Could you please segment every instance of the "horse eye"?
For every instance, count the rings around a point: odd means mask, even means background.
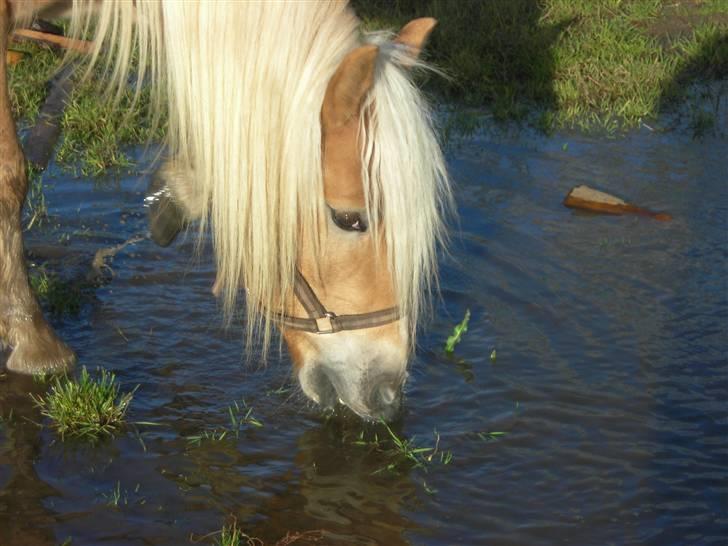
[[[331,208],[332,219],[336,226],[345,231],[352,231],[365,232],[368,226],[360,213],[355,211],[340,211]]]

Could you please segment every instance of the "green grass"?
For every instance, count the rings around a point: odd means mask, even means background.
[[[372,474],[378,474],[385,472],[399,473],[417,468],[427,472],[433,463],[449,465],[453,458],[452,451],[441,451],[440,446],[440,435],[435,430],[435,446],[421,445],[415,437],[405,438],[398,435],[383,419],[380,423],[387,435],[380,437],[378,433],[366,434],[363,430],[351,444],[366,447],[373,450],[385,459],[387,463]]]
[[[420,83],[440,104],[450,104],[455,113],[445,122],[444,134],[471,134],[481,126],[483,110],[497,121],[523,120],[547,134],[561,127],[617,130],[636,126],[686,101],[695,83],[724,78],[728,76],[728,0],[352,0],[367,29],[397,29],[414,17],[433,16],[440,21],[425,52],[426,58],[450,76],[423,75]],[[166,122],[153,123],[149,93],[144,91],[135,102],[132,89],[124,91],[116,105],[100,96],[100,68],[89,80],[77,86],[62,119],[63,136],[56,153],[59,164],[86,175],[98,175],[111,168],[127,168],[132,164],[124,148],[163,138]],[[61,58],[48,47],[26,43],[12,46],[28,53],[28,57],[10,69],[10,92],[13,111],[23,128],[34,123],[46,94],[46,84]],[[697,132],[711,130],[706,115],[696,119]]]
[[[73,316],[78,316],[82,304],[88,297],[88,290],[90,286],[85,283],[64,280],[55,273],[49,272],[42,267],[29,274],[30,285],[41,303],[53,317],[60,318],[68,315]]]
[[[452,76],[450,81],[428,76],[422,84],[439,98],[451,101],[464,108],[485,107],[496,120],[527,120],[546,133],[560,127],[603,128],[612,130],[637,126],[642,120],[658,116],[670,97],[685,93],[692,83],[725,77],[728,60],[728,0],[515,0],[474,1],[452,0],[354,0],[355,7],[370,29],[388,27],[396,30],[413,17],[432,16],[440,21],[427,48],[426,58]]]
[[[135,101],[133,90],[127,90],[121,95],[118,104],[100,98],[99,93],[100,84],[96,79],[92,79],[81,84],[74,92],[71,103],[65,109],[62,122],[64,136],[57,151],[56,159],[62,166],[71,167],[85,176],[98,176],[110,168],[128,168],[134,164],[123,150],[125,147],[162,139],[164,132],[164,125],[155,124],[151,110],[151,98],[148,90],[144,90]]]
[[[107,506],[117,507],[124,506],[131,504],[137,504],[142,505],[146,504],[146,499],[138,495],[141,485],[137,483],[134,489],[131,493],[127,490],[121,488],[121,484],[118,480],[110,492],[101,494],[101,497]]]
[[[453,328],[452,334],[447,338],[444,349],[446,353],[453,353],[456,345],[461,341],[462,337],[467,331],[471,314],[469,309],[467,309],[464,316],[463,320]]]
[[[57,68],[59,57],[50,47],[31,43],[12,44],[12,48],[24,52],[26,57],[20,62],[9,69],[9,91],[12,111],[16,120],[20,120],[20,127],[32,124],[36,118],[47,93],[47,83]]]
[[[216,541],[215,544],[219,546],[240,546],[252,544],[253,539],[246,534],[238,527],[236,521],[231,524],[224,526],[221,531],[219,536]]]
[[[92,378],[84,366],[77,381],[67,376],[57,377],[52,381],[48,393],[44,396],[32,396],[42,415],[51,420],[51,426],[62,438],[75,437],[94,441],[104,437],[112,436],[124,427],[127,412],[135,391],[122,393],[114,374],[101,369],[97,371],[96,378]]]
[[[75,76],[77,82],[61,120],[62,137],[57,149],[56,160],[63,167],[85,175],[100,175],[108,169],[130,167],[133,163],[124,151],[127,147],[163,139],[166,125],[163,117],[156,121],[152,113],[150,92],[145,88],[137,98],[133,89],[127,89],[118,97],[118,101],[109,100],[103,92],[104,87],[101,81],[101,69],[93,71],[89,79],[82,81],[83,70],[78,70]],[[21,128],[33,126],[47,94],[47,83],[61,62],[61,55],[46,47],[27,42],[13,47],[28,53],[24,59],[9,70],[9,89],[13,113]]]
[[[263,423],[252,415],[253,407],[248,407],[244,400],[241,405],[235,402],[228,407],[229,426],[219,427],[212,429],[203,431],[199,434],[187,436],[187,441],[192,445],[198,446],[205,442],[219,442],[229,438],[239,439],[241,432],[246,429],[263,427]]]
[[[220,531],[201,538],[201,540],[208,539],[215,537],[214,545],[218,546],[265,546],[265,543],[260,539],[246,534],[238,525],[236,520],[232,523],[224,526]],[[306,540],[300,544],[307,544],[318,543],[323,537],[322,531],[314,530],[316,531],[293,532],[289,532],[272,546],[288,546],[293,544],[297,544],[299,540]]]

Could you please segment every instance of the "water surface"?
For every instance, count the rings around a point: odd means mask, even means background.
[[[724,544],[728,535],[728,176],[726,139],[655,133],[645,130],[612,139],[563,134],[548,138],[523,134],[474,136],[449,153],[460,217],[442,276],[442,297],[434,319],[421,334],[401,419],[393,427],[398,434],[432,446],[436,428],[441,448],[452,451],[453,462],[393,473],[380,471],[388,460],[374,448],[355,444],[362,427],[355,419],[325,417],[298,393],[285,352],[264,368],[242,366],[240,335],[220,328],[220,311],[210,292],[215,273],[208,261],[194,262],[190,240],[162,250],[146,240],[126,248],[113,259],[114,278],[83,305],[80,315],[55,321],[58,331],[77,352],[82,365],[112,369],[127,390],[138,385],[129,419],[158,423],[96,446],[60,441],[51,430],[33,425],[41,419],[26,393],[43,393],[45,386],[7,374],[0,383],[0,517],[0,544],[6,546],[56,545],[71,536],[73,545],[177,545],[199,540],[234,519],[251,535],[273,543],[290,531],[323,530],[323,544],[439,545],[460,544]],[[147,229],[142,203],[147,174],[103,181],[72,178],[53,168],[46,178],[52,227],[29,233],[28,244],[38,263],[51,256],[48,267],[62,267],[65,275],[81,275],[97,248],[117,244]],[[566,209],[560,203],[570,188],[582,182],[675,217],[669,224],[638,217],[595,216]],[[192,445],[185,437],[228,424],[227,406],[244,400],[264,426],[245,428],[238,438]],[[443,341],[468,308],[473,312],[469,330],[453,356],[443,354]]]

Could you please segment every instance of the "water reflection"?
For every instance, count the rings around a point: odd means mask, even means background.
[[[56,518],[52,510],[47,508],[47,500],[59,493],[40,478],[34,465],[42,450],[41,428],[35,424],[40,421],[39,411],[32,402],[29,393],[41,394],[45,387],[29,378],[12,374],[0,378],[0,543],[4,546],[48,546],[56,544],[54,529]]]
[[[342,420],[331,420],[303,433],[298,440],[294,474],[286,482],[285,488],[276,492],[259,511],[264,520],[255,528],[255,535],[270,539],[280,538],[282,528],[296,531],[324,529],[327,544],[383,544],[392,545],[409,544],[402,534],[415,525],[404,515],[406,505],[411,505],[420,490],[407,470],[395,473],[383,469],[389,460],[370,446],[353,445],[362,429],[360,424]]]

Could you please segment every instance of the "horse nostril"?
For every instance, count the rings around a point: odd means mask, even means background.
[[[379,393],[380,398],[385,405],[389,405],[393,403],[395,399],[396,395],[396,390],[389,385],[380,386]]]
[[[399,405],[402,381],[397,378],[386,377],[381,380],[376,382],[373,386],[370,396],[370,408],[376,413],[388,413],[396,410]]]

